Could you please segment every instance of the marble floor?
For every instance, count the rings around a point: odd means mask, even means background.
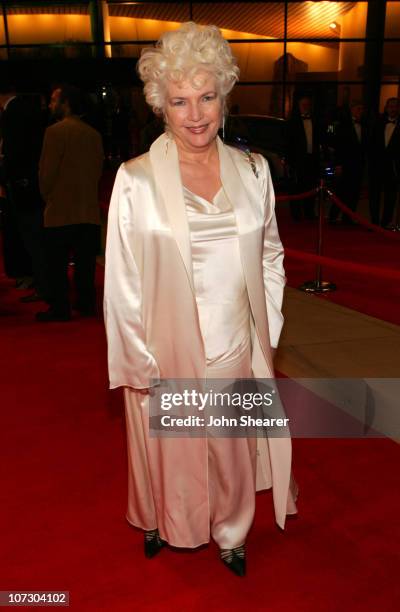
[[[341,377],[400,378],[400,326],[380,320],[301,291],[286,287],[283,309],[285,322],[275,363],[276,368],[285,375],[291,377]]]
[[[340,408],[359,421],[364,421],[365,415],[373,414],[373,427],[383,434],[400,441],[400,332],[400,326],[371,317],[296,289],[286,288],[283,308],[285,323],[275,361],[275,367],[279,372],[292,379],[314,379],[305,383],[306,387]],[[352,379],[350,386],[331,379]]]

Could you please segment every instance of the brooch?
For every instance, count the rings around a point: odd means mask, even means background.
[[[245,149],[245,151],[244,151],[247,156],[253,172],[257,179],[259,177],[259,173],[253,156],[250,150],[249,149]]]

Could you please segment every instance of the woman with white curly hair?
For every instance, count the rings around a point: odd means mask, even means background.
[[[245,540],[254,518],[256,490],[272,488],[275,518],[283,530],[287,514],[295,514],[296,485],[291,477],[291,438],[211,437],[152,437],[149,433],[149,397],[160,380],[183,379],[195,380],[273,378],[273,355],[283,324],[281,309],[284,285],[283,252],[275,220],[273,187],[267,163],[262,156],[248,154],[224,145],[218,135],[226,110],[226,98],[238,78],[238,68],[229,46],[215,26],[202,27],[191,22],[163,35],[154,48],[145,48],[137,65],[147,102],[165,121],[165,132],[154,142],[148,153],[122,164],[115,180],[108,220],[104,308],[107,334],[110,389],[123,386],[128,440],[129,472],[127,521],[145,531],[145,556],[155,556],[166,545],[194,548],[215,539],[223,562],[237,575],[245,575]]]

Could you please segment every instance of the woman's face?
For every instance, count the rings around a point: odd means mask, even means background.
[[[202,86],[196,89],[187,80],[180,83],[167,81],[166,101],[164,110],[169,129],[177,142],[187,150],[196,151],[207,148],[216,137],[222,118],[222,102],[216,87],[215,77],[204,71],[197,75],[202,78]]]

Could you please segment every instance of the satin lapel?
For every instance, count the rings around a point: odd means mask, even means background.
[[[240,169],[236,164],[232,155],[228,147],[224,146],[219,137],[217,137],[220,165],[220,174],[223,187],[231,202],[235,213],[239,235],[243,235],[254,230],[257,220],[254,212],[260,204],[253,201],[257,197],[251,185],[246,183],[246,177],[245,173],[241,174]]]
[[[191,288],[194,294],[194,288],[190,236],[180,173],[178,154],[175,142],[163,134],[153,143],[150,149],[150,158],[156,183],[165,205],[169,220],[172,233],[175,239],[187,273],[188,278]]]
[[[262,207],[260,203],[261,187],[254,182],[252,174],[249,175],[245,159],[242,168],[237,165],[228,147],[224,146],[222,142],[218,137],[218,143],[221,181],[235,212],[242,264],[250,303],[265,360],[270,363],[270,356],[265,354],[265,347],[269,345],[269,334],[266,313],[260,310],[260,304],[265,303],[262,264],[263,242],[263,233],[260,226],[262,222],[259,218],[262,214]]]
[[[253,287],[256,273],[262,252],[260,251],[261,245],[255,238],[254,231],[257,225],[256,212],[255,214],[256,207],[260,208],[260,204],[253,201],[256,197],[253,186],[249,185],[245,188],[246,176],[241,174],[228,148],[223,145],[222,141],[218,138],[218,143],[221,181],[224,189],[233,207],[237,225],[242,262],[248,288]]]
[[[393,141],[393,144],[396,140],[396,139],[398,140],[400,136],[400,123],[396,123],[396,124],[388,143],[388,147],[390,146]]]

